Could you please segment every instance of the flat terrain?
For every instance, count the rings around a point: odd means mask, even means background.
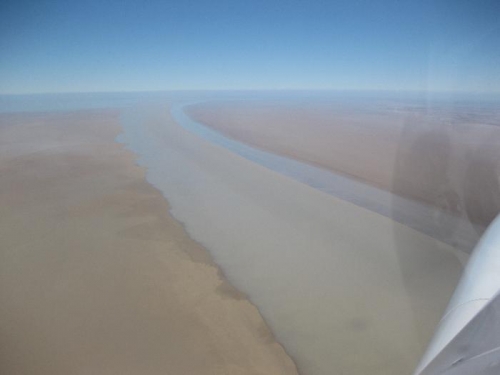
[[[170,203],[172,214],[183,223],[191,236],[207,248],[232,285],[249,296],[286,350],[294,359],[301,374],[314,375],[348,374],[355,375],[399,375],[412,373],[421,357],[461,276],[464,255],[446,244],[374,212],[330,195],[255,163],[203,138],[179,125],[171,114],[171,108],[166,104],[128,111],[123,122],[124,135],[120,139],[139,155],[139,163],[148,167],[148,180],[163,192]]]
[[[489,224],[500,210],[500,115],[494,106],[475,107],[470,105],[456,106],[405,106],[400,104],[371,102],[342,104],[327,101],[279,102],[278,101],[213,101],[190,106],[187,111],[191,117],[233,138],[257,147],[323,167],[358,179],[405,197],[421,201],[464,218],[483,227]]]
[[[113,141],[120,131],[117,111],[100,110],[52,114],[1,114],[0,120],[0,373],[50,375],[65,374],[295,374],[295,366],[271,334],[256,308],[226,282],[203,248],[188,237],[181,225],[168,214],[168,205],[161,193],[145,181],[145,170],[135,164],[135,155]]]

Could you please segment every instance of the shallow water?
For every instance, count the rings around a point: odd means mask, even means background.
[[[172,214],[183,223],[189,234],[206,247],[232,284],[247,295],[259,309],[278,339],[297,362],[299,369],[305,374],[319,375],[337,373],[362,374],[403,374],[411,372],[419,359],[453,291],[462,270],[460,259],[451,247],[378,214],[315,189],[286,175],[298,171],[300,179],[307,174],[307,166],[293,163],[279,164],[282,158],[267,154],[256,154],[241,143],[236,150],[224,139],[216,141],[180,126],[171,119],[169,106],[130,109],[122,118],[124,133],[119,139],[139,155],[138,163],[147,167],[147,179],[163,192],[170,204]],[[269,169],[269,164],[280,169],[280,174]],[[211,133],[210,128],[197,130]]]

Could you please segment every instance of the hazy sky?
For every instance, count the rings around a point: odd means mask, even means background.
[[[376,89],[500,91],[500,0],[397,1],[271,0],[176,1],[34,0],[2,0],[0,7],[0,93],[197,89]]]

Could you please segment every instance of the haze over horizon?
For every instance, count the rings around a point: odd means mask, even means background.
[[[131,1],[95,1],[79,2],[22,0],[4,2],[0,7],[0,49],[0,94],[71,92],[183,90],[257,90],[294,89],[448,91],[500,92],[500,3],[493,1],[372,1],[316,1],[306,2],[277,0],[245,2],[241,1],[219,1],[209,2],[197,0],[172,2],[154,1],[144,4]]]

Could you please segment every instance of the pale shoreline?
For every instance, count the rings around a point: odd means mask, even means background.
[[[0,170],[2,174],[0,200],[3,210],[0,220],[2,247],[0,254],[0,325],[2,332],[0,351],[0,372],[10,373],[65,374],[83,371],[158,374],[168,370],[180,374],[252,374],[257,373],[296,374],[296,366],[275,339],[257,310],[248,300],[221,277],[221,272],[204,249],[187,235],[181,225],[168,214],[168,204],[160,192],[145,181],[145,169],[136,165],[136,156],[114,140],[121,131],[117,111],[94,110],[88,111],[34,114],[0,114]]]
[[[442,210],[427,203],[413,199],[404,197],[380,188],[356,178],[346,176],[329,169],[295,158],[283,156],[273,152],[269,152],[260,147],[247,144],[193,119],[184,112],[185,107],[189,108],[192,104],[172,107],[171,114],[179,124],[186,129],[213,143],[223,147],[240,156],[327,194],[377,213],[450,245],[459,250],[467,257],[475,246],[483,229],[479,226],[474,225],[466,218]],[[454,230],[443,230],[441,223]]]

